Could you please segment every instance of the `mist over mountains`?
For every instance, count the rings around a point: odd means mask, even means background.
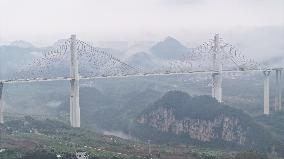
[[[110,48],[104,43],[105,48],[101,48],[107,52],[114,55],[114,56],[122,59],[128,64],[141,67],[146,70],[152,70],[159,67],[170,60],[178,59],[179,57],[185,53],[190,53],[191,48],[186,47],[185,45],[172,37],[168,37],[156,43],[143,41],[140,43],[136,41],[133,45],[126,47],[129,49],[124,51]],[[9,76],[14,74],[21,69],[31,63],[33,58],[41,57],[42,51],[46,49],[46,47],[37,47],[26,41],[17,41],[7,45],[0,46],[0,67],[0,79],[8,79]],[[138,87],[128,88],[124,91],[131,94],[131,91],[135,91],[135,88],[140,89],[141,84],[142,84],[150,88],[155,88],[155,90],[163,91],[174,89],[179,89],[187,91],[189,89],[195,90],[190,93],[200,94],[204,94],[204,92],[210,92],[210,79],[206,76],[199,77],[195,75],[192,79],[184,77],[177,80],[177,78],[170,78],[166,79],[162,78],[155,78],[137,82]],[[224,80],[224,87],[229,87],[229,89],[224,89],[225,94],[231,97],[229,101],[233,104],[242,102],[244,109],[257,114],[261,113],[261,109],[257,108],[256,103],[261,104],[261,100],[254,101],[251,103],[239,97],[239,93],[247,86],[252,87],[250,93],[252,93],[261,87],[262,82],[259,82],[263,79],[261,75],[254,75],[246,78],[242,77],[228,75],[223,77],[231,80]],[[270,64],[283,66],[283,56],[271,58],[265,61]],[[24,104],[34,106],[41,103],[42,101],[32,100],[21,103]],[[66,85],[62,86],[59,86],[58,91],[61,94],[69,93]],[[24,101],[24,97],[18,100],[7,102],[7,104],[16,105]],[[65,103],[61,99],[53,101],[45,106],[49,105],[53,106],[59,103]],[[246,93],[242,93],[244,97],[247,96],[254,99],[256,97]],[[234,84],[236,80],[242,80],[237,84],[244,85],[242,86],[237,86]],[[117,91],[119,92],[122,87],[120,82]],[[80,85],[93,86],[82,82]],[[45,89],[51,86],[49,84],[41,89]],[[189,85],[194,84],[197,83],[196,88]],[[245,108],[248,105],[254,105],[254,106]],[[101,84],[104,87],[108,84]],[[16,93],[17,88],[13,87]],[[258,92],[256,95],[263,95]],[[33,89],[37,90],[37,85]],[[41,95],[40,90],[38,95]],[[114,41],[110,43],[113,45]],[[53,71],[59,71],[59,69]],[[201,87],[199,87],[201,82]]]
[[[182,57],[182,55],[189,53],[189,49],[181,44],[179,41],[171,37],[167,37],[166,39],[160,42],[159,42],[150,49],[153,55],[155,55],[160,58],[163,59],[171,60],[172,59],[177,59]]]
[[[6,45],[0,46],[0,61],[1,65],[0,72],[0,79],[6,79],[3,77],[6,77],[9,73],[14,72],[15,72],[21,68],[19,67],[24,67],[31,63],[34,58],[41,54],[42,49],[34,47],[31,43],[24,41],[14,41],[16,42],[12,42],[10,45]]]
[[[140,66],[145,69],[157,68],[159,67],[169,60],[180,59],[183,55],[191,52],[191,48],[186,45],[178,40],[169,36],[157,42],[149,41],[142,41],[130,42],[124,41],[98,42],[94,43],[95,46],[101,48],[107,52],[124,61],[130,64]],[[24,67],[31,62],[32,59],[38,57],[42,55],[42,51],[46,49],[46,47],[37,47],[29,42],[21,40],[17,40],[7,45],[0,45],[1,76],[3,77],[12,72],[14,72],[20,68],[20,67]],[[271,46],[271,50],[276,50],[275,54],[270,55],[263,61],[259,61],[266,64],[277,67],[284,65],[284,55],[279,53],[283,46],[281,46],[281,39],[275,37],[274,42],[276,44],[266,44],[266,46]],[[250,34],[250,37],[244,40],[244,42],[235,44],[242,52],[242,48],[244,48],[244,52],[250,51],[250,54],[263,54],[263,52],[259,52],[260,47],[256,48],[252,44],[251,47],[248,45],[254,41]],[[260,37],[266,37],[272,40],[270,35],[268,33],[269,31],[265,30],[264,33],[260,34],[258,29],[254,31],[251,31],[251,34]],[[234,35],[233,42],[240,38]],[[277,31],[277,28],[271,31],[273,33]],[[266,47],[265,51],[269,50]],[[241,43],[248,43],[245,45]],[[192,44],[189,46],[194,47]]]

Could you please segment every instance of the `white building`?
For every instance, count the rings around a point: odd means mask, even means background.
[[[76,158],[79,159],[88,159],[89,157],[86,152],[76,152]]]

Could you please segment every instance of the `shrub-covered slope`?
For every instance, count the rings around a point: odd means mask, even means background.
[[[229,148],[238,148],[236,149],[249,148],[264,151],[269,151],[273,144],[279,152],[283,150],[280,142],[277,141],[267,130],[257,123],[249,116],[241,111],[219,103],[214,99],[208,96],[204,96],[192,97],[183,92],[175,91],[171,91],[166,94],[147,108],[137,119],[137,126],[135,129],[135,134],[142,138],[149,138],[155,141],[160,142],[191,143],[205,145],[219,146]]]

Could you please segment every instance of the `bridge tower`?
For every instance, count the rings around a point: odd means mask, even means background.
[[[281,111],[282,109],[282,82],[281,84],[282,78],[282,70],[284,69],[280,68],[276,68],[278,69],[275,69],[276,73],[276,106],[275,111]]]
[[[219,34],[216,34],[214,37],[214,42],[213,59],[213,71],[215,71],[212,75],[212,97],[216,99],[218,102],[222,102],[222,68],[221,57],[222,59],[220,52],[220,39]]]
[[[79,96],[79,70],[78,65],[79,67],[78,57],[76,49],[76,35],[71,35],[71,43],[70,50],[71,54],[70,73],[71,80],[70,81],[71,88],[70,93],[70,122],[72,127],[80,127],[80,115]]]
[[[3,90],[3,84],[4,83],[0,82],[0,124],[3,124],[4,123],[3,110],[3,96],[2,98],[3,92],[2,94]]]
[[[269,93],[269,88],[270,90],[269,85],[269,79],[271,71],[272,70],[267,70],[263,71],[265,77],[264,80],[264,113],[265,115],[269,115],[270,111],[269,113],[270,109],[270,105],[269,105],[270,103],[269,96],[270,98]]]

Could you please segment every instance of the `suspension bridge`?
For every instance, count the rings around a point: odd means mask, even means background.
[[[101,78],[124,78],[136,76],[138,77],[149,76],[164,76],[178,74],[212,74],[212,95],[218,102],[222,102],[222,74],[226,73],[241,72],[262,72],[264,75],[264,106],[263,112],[268,115],[270,107],[269,104],[269,80],[272,71],[276,73],[276,110],[281,110],[282,96],[281,80],[283,68],[272,68],[259,63],[251,59],[248,59],[243,55],[232,45],[225,42],[216,34],[213,39],[203,43],[189,52],[179,59],[170,61],[159,68],[148,71],[139,66],[132,66],[116,58],[102,49],[95,47],[88,43],[77,39],[75,35],[71,35],[72,38],[60,40],[44,52],[42,57],[34,59],[32,63],[27,66],[22,67],[22,69],[12,77],[6,80],[0,80],[0,123],[4,123],[3,98],[3,86],[7,84],[49,81],[70,81],[70,123],[72,127],[80,127],[79,80],[89,80]]]

